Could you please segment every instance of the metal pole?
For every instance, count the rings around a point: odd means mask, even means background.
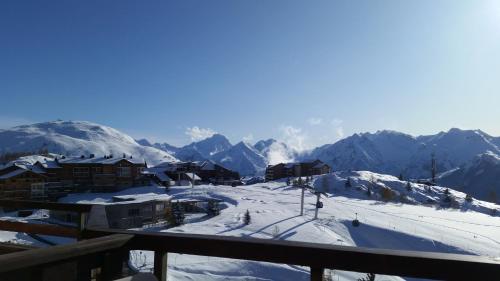
[[[318,193],[320,192],[316,193],[317,197],[316,204],[315,214],[314,219],[316,220],[318,216],[318,212],[319,210],[318,206],[320,199],[320,193]]]
[[[304,197],[305,189],[303,185],[301,188],[301,207],[300,216],[303,216],[304,202]]]

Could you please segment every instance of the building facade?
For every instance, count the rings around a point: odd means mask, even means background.
[[[266,168],[265,179],[266,181],[270,181],[284,178],[293,177],[303,177],[317,175],[326,174],[331,172],[331,168],[326,164],[319,160],[316,160],[308,162],[284,163],[280,163],[275,165],[270,165]]]

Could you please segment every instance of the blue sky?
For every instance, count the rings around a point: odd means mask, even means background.
[[[414,134],[430,134],[453,127],[482,129],[492,135],[500,135],[500,1],[443,1],[264,1],[20,1],[0,1],[0,93],[3,105],[0,114],[0,127],[58,119],[91,121],[115,127],[134,136],[180,145],[214,132],[222,133],[235,142],[243,139],[253,142],[262,138],[275,137],[302,148],[331,142],[356,132],[392,129]]]

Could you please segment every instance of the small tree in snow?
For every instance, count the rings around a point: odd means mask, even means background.
[[[394,199],[395,195],[394,191],[392,189],[385,187],[382,190],[382,198],[387,201],[390,201]]]
[[[401,173],[398,178],[401,182],[402,181],[404,180],[403,174]]]
[[[466,194],[465,200],[470,203],[471,202],[473,201],[473,197],[469,194]]]
[[[245,214],[244,215],[244,223],[245,225],[249,225],[251,221],[251,217],[249,211],[250,210],[246,210]]]
[[[449,195],[450,193],[449,189],[447,188],[444,190],[444,194]]]
[[[348,177],[345,183],[345,188],[351,188],[352,186],[352,185],[350,177]]]
[[[410,192],[413,190],[410,182],[408,181],[407,180],[406,187],[407,191]]]
[[[367,189],[366,193],[368,197],[371,197],[372,193],[372,191],[370,186],[368,186]]]

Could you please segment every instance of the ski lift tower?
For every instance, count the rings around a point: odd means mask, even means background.
[[[316,199],[315,214],[314,219],[315,221],[318,217],[318,213],[320,208],[323,208],[323,202],[320,201],[320,197],[322,193],[323,192],[316,191],[314,192],[316,196],[317,201]]]

